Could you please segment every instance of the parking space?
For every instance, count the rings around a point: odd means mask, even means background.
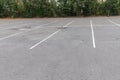
[[[95,34],[96,42],[98,46],[98,47],[105,46],[106,44],[106,48],[108,46],[109,48],[109,45],[114,44],[116,44],[116,47],[118,43],[119,45],[119,34],[120,34],[119,30],[120,30],[119,26],[116,25],[109,21],[111,19],[108,20],[107,18],[106,20],[102,20],[96,21],[98,20],[93,20],[94,25],[93,23]],[[103,25],[99,26],[101,25],[98,26],[98,24],[102,23],[101,24]],[[116,22],[115,22],[116,24],[118,23]]]
[[[5,20],[0,20],[0,54],[0,80],[119,80],[120,78],[119,70],[120,54],[120,49],[119,51],[120,45],[120,21],[119,23],[120,18],[118,17],[99,17],[95,18],[89,17],[91,18],[65,18],[35,19],[29,19],[7,20],[5,23]]]

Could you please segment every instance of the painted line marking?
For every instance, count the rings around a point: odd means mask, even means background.
[[[5,36],[7,37],[0,38],[0,41],[6,39],[13,37],[22,33],[23,32],[18,32],[20,33],[16,33],[11,35]]]
[[[90,22],[91,28],[92,38],[93,44],[93,48],[96,48],[95,40],[95,36],[93,27],[93,23],[91,19]]]
[[[12,25],[10,25],[11,27],[8,27],[8,28],[0,28],[0,30],[8,30],[8,29],[12,29],[12,28],[20,28],[24,26],[26,26],[32,24],[32,23],[29,22],[28,23],[20,22],[20,23],[14,24],[12,23]],[[5,26],[9,26],[8,24],[6,25]],[[1,27],[2,25],[0,25]],[[18,26],[16,27],[16,26]],[[4,26],[4,25],[3,26]],[[19,26],[19,27],[18,27]]]
[[[67,27],[74,22],[74,20],[70,22],[63,26],[63,27]]]
[[[107,20],[115,25],[120,27],[120,24],[117,23],[112,21],[112,20],[109,19]]]
[[[52,37],[56,34],[62,30],[60,29],[56,31],[47,37],[42,40],[31,47],[29,49],[31,50],[38,46],[39,45],[47,40]],[[63,27],[67,27],[69,25],[73,23],[73,21],[70,22],[63,26]]]
[[[0,41],[3,40],[13,37],[20,34],[24,33],[24,32],[21,32],[13,34],[0,38]],[[51,22],[47,24],[43,24],[43,25],[47,25],[52,23],[57,21],[52,21],[54,22]],[[26,31],[27,32],[32,30],[30,30]],[[41,24],[41,26],[42,26],[42,25]]]
[[[32,49],[39,45],[50,38],[62,30],[60,29],[58,30],[47,37],[41,41],[32,46],[30,49]]]
[[[35,28],[31,29],[34,30],[41,28],[41,26],[43,26],[51,24],[57,22],[59,20],[55,20],[55,21],[45,24],[39,25],[40,26],[35,26]],[[30,31],[31,31],[31,30],[30,30]]]
[[[6,30],[14,28],[22,28],[24,26],[29,25],[34,23],[25,23],[23,24],[18,25],[21,27],[19,27],[13,26],[9,28],[0,28],[0,30]],[[55,21],[48,23],[42,24],[38,26],[34,26],[37,27],[33,29],[37,29],[41,27],[42,26],[54,23],[58,21],[59,20],[55,20]]]

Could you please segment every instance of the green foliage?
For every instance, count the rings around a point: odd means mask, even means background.
[[[72,16],[97,16],[101,15],[105,16],[120,15],[120,0],[108,0],[104,1],[96,0],[0,0],[0,17],[50,17],[65,16],[63,17]]]

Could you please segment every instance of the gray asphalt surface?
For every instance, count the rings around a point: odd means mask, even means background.
[[[95,18],[91,17],[89,18],[60,18],[38,19],[0,19],[0,80],[120,80],[120,17],[97,17]]]

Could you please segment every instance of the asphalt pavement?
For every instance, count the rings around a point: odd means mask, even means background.
[[[57,18],[31,19],[0,19],[0,80],[120,80],[120,18],[119,16],[117,17],[99,17],[77,18]]]

